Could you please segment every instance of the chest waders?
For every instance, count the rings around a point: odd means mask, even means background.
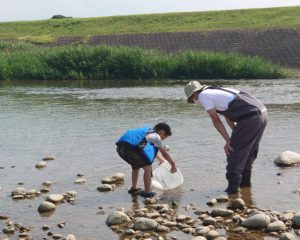
[[[267,109],[258,99],[242,91],[238,93],[219,87],[212,86],[207,89],[217,89],[231,93],[235,95],[235,98],[229,103],[227,111],[216,111],[220,114],[234,122],[236,122],[236,125],[232,132],[230,140],[230,144],[233,148],[234,151],[227,156],[226,177],[228,181],[228,186],[225,191],[229,194],[237,193],[239,188],[240,187],[251,186],[251,172],[253,163],[257,156],[259,148],[259,143],[261,139],[267,123]]]

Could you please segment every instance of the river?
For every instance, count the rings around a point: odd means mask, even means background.
[[[115,142],[126,129],[148,125],[152,126],[161,121],[167,122],[171,126],[173,135],[165,141],[170,147],[170,152],[184,176],[185,181],[183,186],[168,192],[157,191],[158,196],[169,201],[174,200],[185,206],[192,203],[202,208],[211,209],[205,204],[208,200],[223,194],[226,187],[225,172],[226,161],[223,149],[224,142],[212,125],[208,116],[201,107],[187,104],[184,96],[183,87],[187,81],[170,81],[162,83],[158,81],[91,81],[87,82],[75,81],[51,81],[47,82],[12,82],[0,84],[0,188],[0,214],[9,216],[13,220],[31,228],[33,239],[41,239],[47,235],[40,228],[45,224],[51,226],[51,232],[64,234],[73,233],[80,239],[118,239],[118,235],[111,231],[105,224],[105,219],[112,210],[118,207],[129,209],[144,205],[140,198],[134,201],[127,193],[130,183],[130,167],[118,157],[115,148]],[[268,109],[269,118],[268,125],[262,140],[258,157],[254,164],[252,183],[252,188],[241,191],[241,196],[248,205],[280,211],[291,210],[300,211],[300,195],[294,192],[300,188],[300,167],[280,168],[274,165],[273,161],[281,152],[287,150],[300,153],[300,79],[274,80],[206,81],[205,84],[218,84],[246,91],[254,95],[265,103]],[[74,205],[66,203],[59,205],[54,213],[47,217],[40,216],[37,209],[47,194],[30,200],[13,201],[9,195],[11,191],[17,187],[40,190],[42,181],[52,180],[51,193],[62,193],[72,189],[78,192]],[[103,178],[118,172],[124,172],[126,176],[124,185],[117,187],[115,191],[107,193],[101,193],[96,190]],[[54,155],[56,160],[47,162],[47,168],[37,170],[34,165],[46,155]],[[83,174],[87,181],[83,186],[72,183],[78,178],[76,174]],[[66,222],[66,226],[60,230],[56,225],[61,222]],[[0,228],[4,229],[5,221],[0,221]],[[193,238],[187,234],[182,239]],[[100,207],[106,214],[99,214]],[[178,211],[188,214],[181,207]],[[16,234],[9,239],[18,239]],[[4,238],[4,234],[0,232],[0,238]]]

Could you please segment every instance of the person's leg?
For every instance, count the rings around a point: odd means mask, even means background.
[[[151,192],[151,181],[152,169],[152,165],[148,165],[144,167],[144,180],[145,192],[148,193],[146,192]]]
[[[139,169],[132,169],[132,186],[130,186],[134,189],[137,189],[138,178],[139,176],[139,170],[141,169],[137,168]]]

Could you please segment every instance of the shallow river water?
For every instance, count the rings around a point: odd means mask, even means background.
[[[51,226],[51,232],[64,234],[73,233],[80,239],[118,239],[118,235],[111,231],[105,224],[105,219],[112,210],[118,207],[129,209],[143,206],[141,199],[133,200],[127,193],[127,189],[130,185],[130,167],[119,158],[115,150],[115,142],[126,129],[155,124],[163,120],[171,125],[173,135],[165,141],[170,147],[170,153],[176,161],[184,176],[185,181],[183,186],[168,192],[157,191],[158,196],[168,201],[176,200],[182,207],[192,203],[204,209],[210,209],[205,203],[212,198],[222,195],[226,187],[225,172],[226,161],[223,149],[224,142],[212,125],[208,116],[201,107],[186,104],[183,87],[187,81],[171,81],[164,83],[150,81],[142,82],[127,81],[91,82],[61,82],[55,81],[35,83],[0,83],[0,214],[31,228],[34,239],[41,239],[47,235],[40,228],[45,224]],[[267,208],[281,212],[288,210],[300,211],[300,195],[294,192],[300,188],[300,167],[280,168],[274,165],[273,161],[283,151],[288,150],[300,153],[300,79],[285,79],[283,80],[266,80],[206,82],[208,84],[220,84],[249,92],[264,102],[268,108],[269,122],[261,143],[259,155],[253,166],[252,189],[246,189],[241,192],[241,196],[247,204],[263,209]],[[9,195],[14,188],[19,187],[18,183],[23,183],[22,188],[40,190],[42,182],[47,180],[54,182],[50,193],[62,193],[72,189],[79,192],[74,205],[66,203],[59,205],[51,216],[45,217],[39,215],[37,208],[47,194],[31,200],[13,201]],[[96,190],[102,179],[117,172],[124,172],[126,176],[124,185],[117,187],[115,191],[108,193],[101,193]],[[48,162],[46,168],[37,171],[34,165],[46,155],[54,155],[56,160]],[[83,174],[87,181],[85,185],[77,185],[73,183],[77,178],[77,174]],[[178,239],[191,239],[192,235],[178,235]],[[61,222],[66,222],[66,226],[61,230],[56,225]],[[188,215],[193,214],[180,207],[178,211]],[[0,230],[4,227],[6,221],[0,221]],[[103,208],[104,214],[96,214]],[[272,239],[269,237],[259,237],[258,239]],[[0,239],[4,238],[4,234],[0,232]],[[17,239],[16,234],[9,239]]]

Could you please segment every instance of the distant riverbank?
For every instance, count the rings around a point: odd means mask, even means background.
[[[157,51],[131,47],[115,47],[82,45],[76,46],[68,45],[59,47],[39,46],[33,44],[18,42],[0,42],[0,80],[50,80],[55,79],[68,80],[81,79],[85,80],[94,79],[100,80],[105,79],[209,79],[268,79],[285,78],[291,75],[286,69],[258,57],[250,57],[234,53],[218,53],[194,51],[186,51],[178,53],[169,54]]]

